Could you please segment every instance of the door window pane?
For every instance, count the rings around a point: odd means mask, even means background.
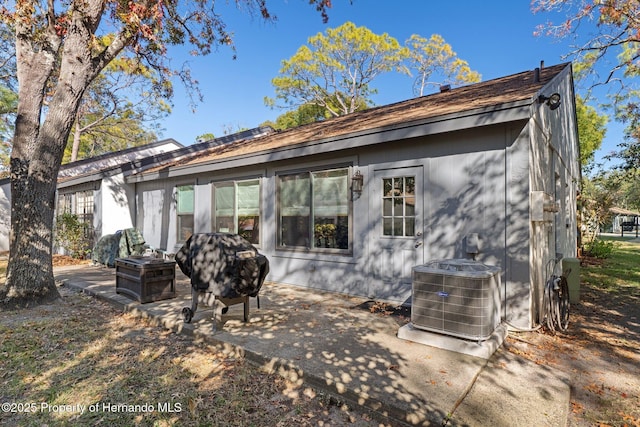
[[[194,210],[194,192],[193,185],[183,186],[177,187],[177,210],[179,214],[185,213],[189,213],[193,214]]]
[[[87,191],[76,193],[77,206],[76,207],[76,214],[79,220],[83,225],[83,236],[88,245],[92,245],[94,238],[94,229],[93,225],[94,209],[94,190],[89,190]]]
[[[415,205],[416,201],[415,188],[415,177],[411,176],[404,177],[384,178],[382,181],[382,232],[384,236],[393,236],[410,237],[415,235],[415,220],[416,212]]]
[[[63,194],[58,194],[58,204],[56,213],[56,217],[66,213],[75,215],[82,226],[82,238],[86,247],[91,248],[94,244],[94,227],[93,223],[94,219],[94,190],[86,190]]]

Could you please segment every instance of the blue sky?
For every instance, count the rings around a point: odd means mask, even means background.
[[[270,11],[278,17],[277,23],[267,23],[222,2],[217,2],[228,28],[234,35],[237,59],[232,59],[233,51],[223,47],[205,57],[189,57],[181,50],[168,51],[175,67],[188,59],[194,77],[199,81],[204,100],[198,104],[196,112],[192,112],[183,88],[177,85],[172,115],[162,123],[164,130],[162,137],[175,139],[185,145],[192,144],[200,134],[211,133],[221,137],[227,131],[255,127],[267,120],[273,120],[285,111],[270,109],[264,105],[264,96],[274,97],[271,79],[277,76],[282,60],[290,58],[310,37],[329,28],[335,28],[347,21],[363,26],[378,34],[387,33],[402,43],[414,33],[427,38],[434,34],[440,34],[456,53],[486,80],[537,68],[542,60],[548,65],[568,61],[561,56],[569,52],[572,41],[534,35],[536,26],[550,19],[557,22],[562,20],[562,16],[532,14],[529,0],[490,1],[370,0],[333,0],[333,6],[329,11],[329,23],[323,24],[320,15],[304,0],[269,0]],[[379,93],[372,98],[377,106],[412,98],[412,78],[393,73],[379,78],[372,83]],[[620,140],[621,128],[610,125],[601,153],[613,150]]]

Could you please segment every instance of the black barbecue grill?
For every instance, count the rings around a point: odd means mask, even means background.
[[[183,321],[190,323],[197,309],[199,297],[214,308],[214,321],[216,304],[217,300],[224,304],[221,314],[225,314],[229,306],[240,303],[244,303],[244,322],[249,320],[249,296],[258,298],[258,294],[269,270],[269,263],[267,258],[259,253],[253,245],[239,235],[227,233],[204,233],[192,235],[175,255],[175,260],[180,269],[191,281],[192,306],[182,308]]]

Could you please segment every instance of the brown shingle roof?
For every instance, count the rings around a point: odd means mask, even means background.
[[[248,139],[209,149],[190,157],[150,169],[144,172],[156,172],[171,166],[194,165],[237,156],[291,146],[302,143],[317,141],[422,120],[525,100],[532,100],[540,89],[569,65],[565,63],[536,70],[527,71],[516,74],[404,101],[306,125],[254,139]]]

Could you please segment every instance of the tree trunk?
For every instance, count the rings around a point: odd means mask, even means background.
[[[57,185],[57,177],[68,136],[73,122],[74,110],[79,102],[76,96],[68,96],[51,103],[57,108],[51,108],[46,119],[39,128],[35,143],[30,141],[29,135],[23,135],[29,127],[20,123],[21,118],[17,119],[11,163],[11,218],[10,253],[7,274],[5,304],[20,307],[38,304],[56,299],[59,295],[54,280],[52,261],[53,237],[53,224],[55,209],[55,196]],[[27,145],[33,146],[32,150],[16,150],[16,144],[20,147]]]
[[[91,34],[89,30],[97,21],[88,18],[101,16],[101,2],[96,0],[91,2],[77,3],[79,7],[92,7],[92,15],[87,15],[83,9],[72,15],[73,20],[65,39],[65,48],[59,51],[59,38],[54,35],[55,30],[51,27],[49,48],[36,48],[30,43],[32,27],[18,21],[16,42],[17,72],[19,87],[19,98],[11,161],[11,223],[9,263],[7,269],[6,289],[0,291],[0,305],[21,307],[34,305],[60,298],[54,280],[52,261],[53,237],[53,224],[57,178],[64,151],[83,93],[102,66],[91,59]],[[42,118],[45,94],[56,63],[60,66],[54,90],[50,91],[45,118]]]
[[[47,182],[29,174],[18,183],[12,181],[12,197],[11,204],[12,226],[10,241],[10,254],[7,272],[7,292],[5,296],[5,304],[12,306],[24,307],[50,301],[58,298],[59,294],[55,285],[52,264],[52,236],[54,195],[56,181]]]

